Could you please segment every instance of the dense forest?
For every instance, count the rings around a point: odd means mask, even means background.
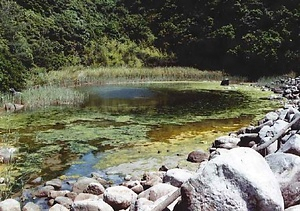
[[[79,65],[88,66],[120,66],[137,67],[168,66],[183,66],[194,67],[204,70],[222,70],[230,74],[255,78],[265,75],[283,74],[292,71],[300,74],[300,20],[300,0],[161,0],[12,0],[0,0],[0,82],[2,91],[11,86],[22,88],[26,76],[44,71],[55,70],[59,71],[62,67]]]

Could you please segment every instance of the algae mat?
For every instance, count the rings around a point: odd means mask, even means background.
[[[207,150],[214,139],[219,136],[248,125],[268,111],[278,107],[278,102],[265,100],[271,93],[261,91],[257,88],[247,85],[238,85],[227,87],[220,87],[218,83],[206,82],[179,82],[171,83],[125,84],[114,85],[81,87],[77,89],[86,95],[85,101],[76,107],[56,107],[5,115],[0,117],[0,130],[3,144],[7,146],[13,146],[19,149],[12,176],[20,187],[40,175],[45,181],[62,175],[73,176],[88,175],[94,171],[100,172],[116,182],[121,178],[116,176],[135,172],[138,175],[145,171],[155,170],[161,165],[185,167],[189,165],[185,160],[188,152],[198,149]]]

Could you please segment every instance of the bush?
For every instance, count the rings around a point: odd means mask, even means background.
[[[115,39],[110,39],[107,37],[105,37],[98,41],[99,42],[91,41],[90,43],[85,49],[85,54],[84,61],[85,65],[90,66],[105,66],[109,67],[118,66],[137,67],[148,66],[155,66],[169,60],[171,56],[168,56],[156,48],[152,46],[152,47],[145,46],[142,44],[139,45],[132,41],[128,39],[123,39],[119,40]]]
[[[23,89],[25,86],[26,79],[27,75],[26,74],[26,70],[22,63],[20,62],[16,59],[10,56],[4,54],[0,54],[0,91],[3,92],[8,92],[9,88],[13,87],[14,88],[18,90]]]

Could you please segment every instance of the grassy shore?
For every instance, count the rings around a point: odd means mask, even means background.
[[[32,109],[41,108],[53,105],[73,105],[80,104],[84,98],[81,94],[75,91],[72,87],[93,84],[123,83],[127,83],[165,81],[220,81],[225,78],[227,78],[235,82],[241,82],[245,80],[244,78],[236,77],[231,77],[225,74],[221,71],[202,71],[193,68],[173,67],[141,68],[128,68],[122,67],[110,68],[100,67],[96,68],[77,66],[75,67],[69,67],[59,71],[44,72],[40,71],[33,75],[27,82],[27,89],[22,90],[22,95],[18,97],[7,94],[2,94],[2,100],[0,105],[3,109],[5,103],[11,103],[24,104],[26,109]]]
[[[118,67],[112,68],[100,67],[96,68],[76,66],[77,67],[69,67],[64,69],[60,71],[53,71],[46,74],[42,74],[41,77],[43,77],[43,83],[48,84],[53,84],[61,86],[74,86],[86,84],[95,84],[127,82],[137,82],[160,81],[180,81],[184,80],[191,81],[219,81],[225,78],[228,78],[232,81],[242,81],[246,78],[236,77],[231,77],[227,75],[221,71],[215,71],[199,70],[194,68],[174,67],[167,67],[145,68],[134,68]],[[31,83],[35,81],[42,81],[37,78],[33,79]]]

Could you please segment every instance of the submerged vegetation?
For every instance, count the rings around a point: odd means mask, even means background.
[[[148,89],[161,94],[150,95],[150,97],[139,98],[134,96],[128,101],[121,99],[115,104],[111,102],[109,97],[106,104],[84,104],[80,107],[61,106],[27,111],[21,113],[1,116],[0,129],[2,134],[6,134],[8,130],[19,135],[18,141],[13,144],[19,148],[18,158],[10,172],[18,181],[18,187],[39,176],[46,180],[66,174],[68,176],[87,174],[91,171],[117,172],[112,167],[131,162],[135,162],[141,159],[161,159],[174,156],[180,158],[194,148],[201,148],[205,150],[216,137],[249,124],[256,118],[261,117],[266,111],[271,110],[279,104],[265,99],[269,96],[271,92],[261,92],[259,88],[247,84],[241,85],[237,84],[229,87],[221,87],[218,82],[209,81],[205,82],[157,82],[151,83],[143,83],[119,84],[119,87],[137,89]],[[146,99],[152,102],[141,109],[139,101]],[[89,87],[75,87],[76,92],[83,94],[81,90]],[[78,165],[78,171],[67,170],[74,165]],[[104,90],[105,86],[97,85],[99,90]],[[151,98],[157,97],[158,103]],[[156,167],[149,164],[147,168]],[[87,158],[83,162],[80,158]],[[183,151],[182,144],[186,146]],[[211,100],[207,99],[210,94]],[[204,95],[206,99],[200,98]],[[162,102],[167,104],[158,104]]]
[[[215,137],[244,126],[258,119],[266,112],[278,106],[278,102],[265,100],[271,92],[261,92],[259,88],[246,83],[238,84],[245,80],[240,77],[231,77],[220,71],[200,71],[190,68],[86,68],[77,66],[66,68],[62,71],[41,72],[28,81],[28,88],[23,90],[20,98],[6,94],[2,97],[3,103],[20,100],[26,107],[26,111],[18,113],[5,113],[0,116],[0,131],[2,135],[10,133],[19,134],[18,141],[12,144],[19,149],[16,162],[8,166],[7,170],[1,172],[1,177],[11,177],[10,182],[3,191],[2,197],[7,197],[24,187],[29,182],[39,176],[46,180],[65,174],[69,176],[75,174],[86,174],[93,170],[98,171],[111,172],[113,167],[142,159],[152,159],[158,157],[179,157],[193,148],[207,148]],[[124,89],[131,93],[136,89],[141,95],[126,95],[115,101],[108,99],[92,100],[90,105],[87,101],[92,96],[89,90],[94,84],[96,97],[108,88],[117,86],[113,93]],[[220,86],[220,80],[229,77],[232,86]],[[80,170],[75,172],[70,170],[73,165],[78,165]],[[182,144],[187,146],[184,152],[182,149]],[[87,159],[82,162],[81,158]]]

